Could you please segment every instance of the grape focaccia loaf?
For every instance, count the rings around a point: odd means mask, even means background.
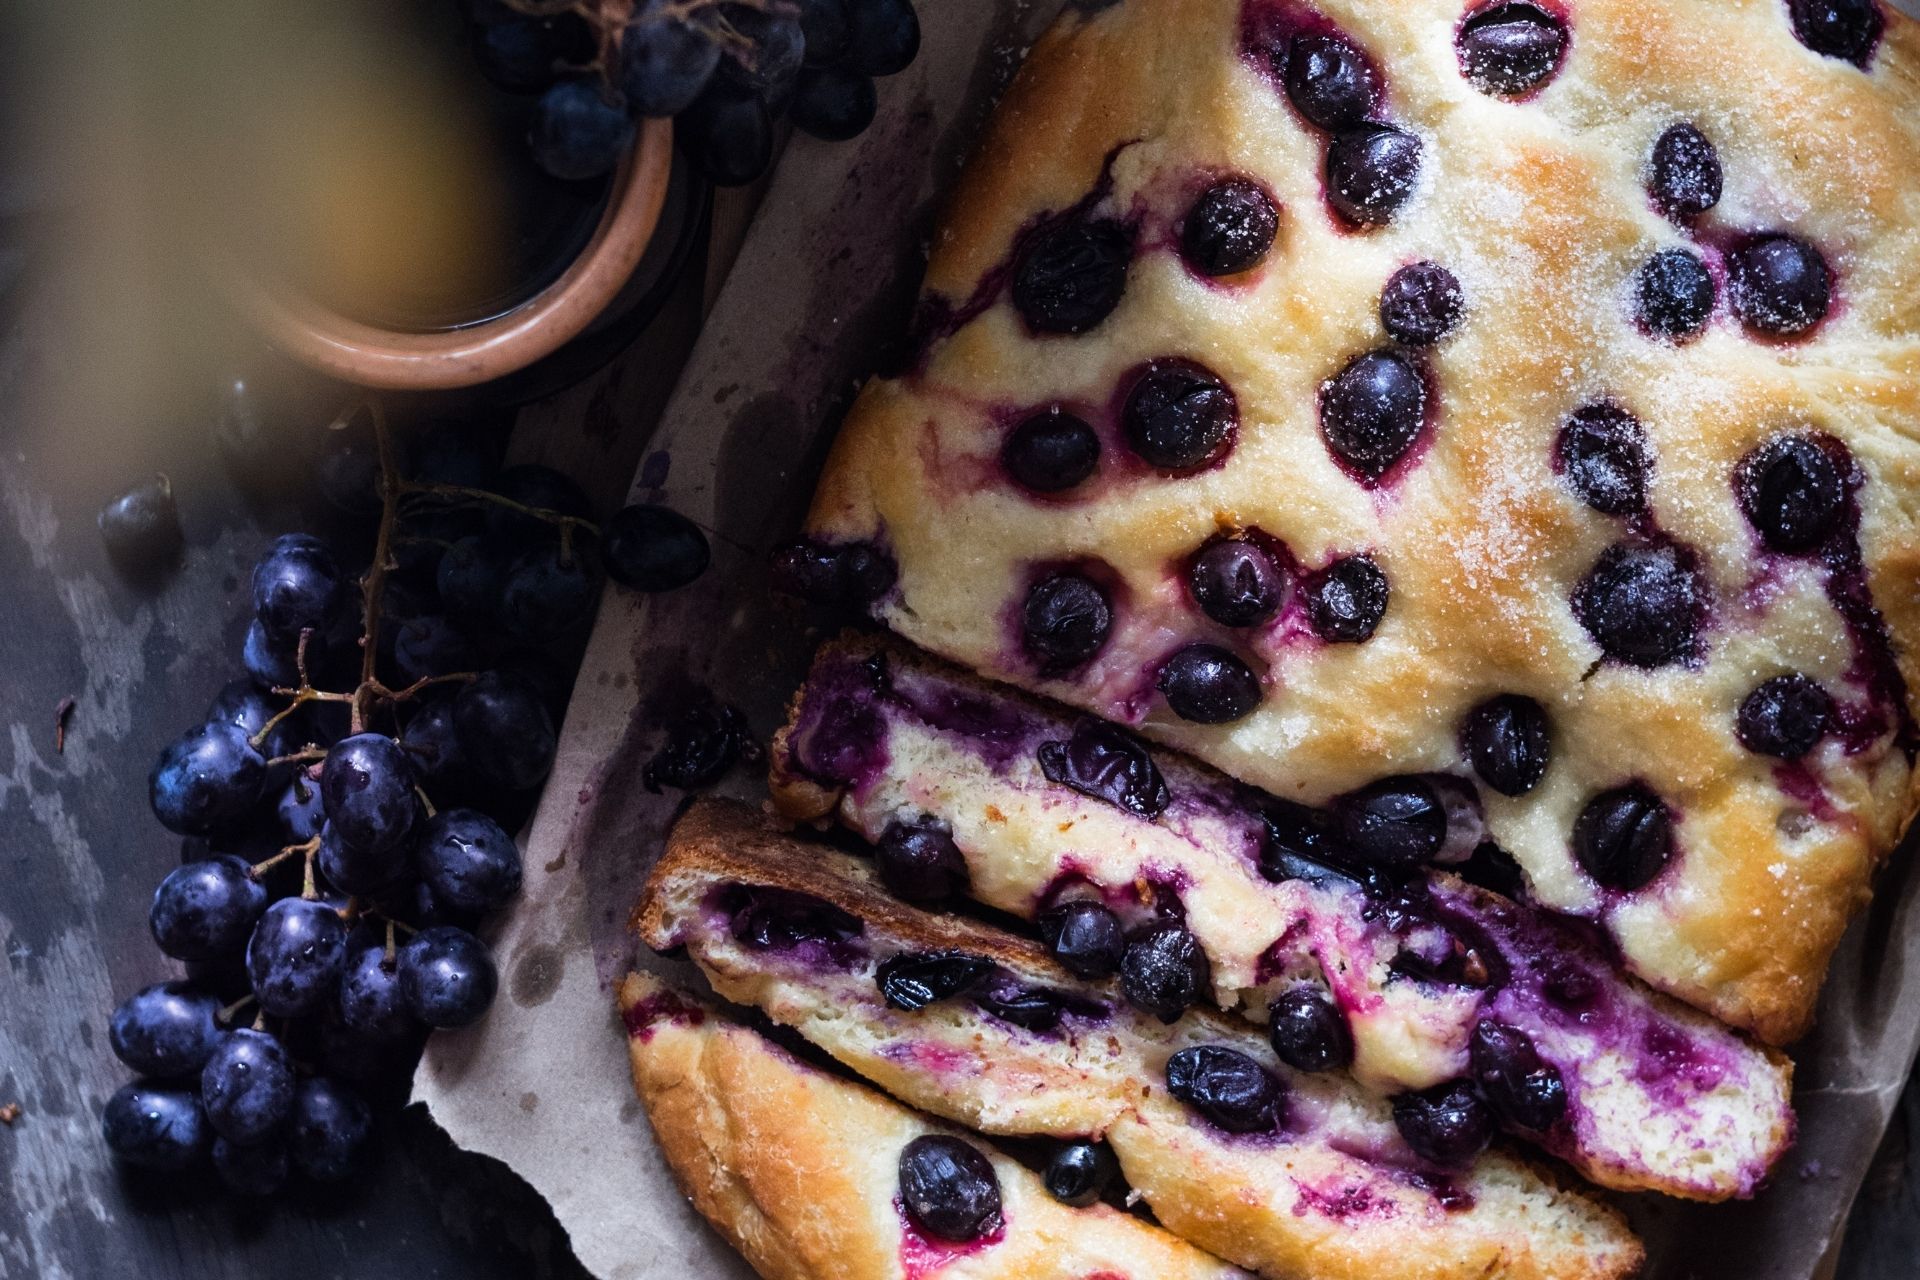
[[[645,974],[628,975],[617,996],[627,1030],[634,1083],[668,1162],[697,1209],[769,1280],[914,1280],[935,1274],[955,1280],[1230,1280],[1247,1275],[1151,1226],[1102,1204],[1072,1209],[1049,1196],[1038,1177],[1007,1157],[967,1143],[986,1160],[998,1201],[982,1210],[998,1222],[980,1242],[953,1243],[921,1229],[902,1210],[900,1165],[910,1143],[965,1141],[872,1091],[808,1066],[747,1027],[726,1020]]]
[[[1035,946],[976,923],[907,908],[874,885],[854,858],[780,834],[744,805],[707,801],[695,805],[674,828],[634,915],[641,938],[658,950],[686,949],[722,997],[763,1011],[911,1106],[993,1134],[1106,1138],[1130,1183],[1170,1231],[1223,1258],[1284,1280],[1539,1280],[1630,1276],[1641,1261],[1641,1248],[1616,1214],[1503,1152],[1464,1143],[1447,1166],[1414,1155],[1385,1104],[1334,1073],[1304,1075],[1276,1067],[1257,1032],[1217,1015],[1195,1011],[1168,1025],[1133,1012],[1111,985],[1076,981]],[[1445,1099],[1409,1104],[1444,1127]]]
[[[822,648],[771,753],[773,800],[786,817],[809,822],[831,814],[876,844],[883,881],[923,902],[959,891],[1060,934],[1069,904],[1102,907],[1106,933],[1136,935],[1162,921],[1177,922],[1206,954],[1216,1003],[1278,1028],[1296,1067],[1351,1067],[1362,1082],[1397,1093],[1475,1076],[1507,1127],[1565,1158],[1587,1177],[1607,1185],[1712,1200],[1754,1193],[1792,1136],[1790,1066],[1780,1052],[1758,1049],[1718,1023],[1627,978],[1581,930],[1445,874],[1397,879],[1347,864],[1307,815],[1126,734],[952,669],[889,637],[849,635]],[[1463,828],[1462,859],[1477,842]]]
[[[891,628],[944,656],[1130,725],[1283,798],[1364,809],[1391,855],[1419,858],[1432,831],[1432,797],[1404,779],[1437,772],[1477,780],[1488,827],[1547,907],[1596,920],[1649,982],[1778,1044],[1804,1030],[1832,948],[1914,809],[1910,638],[1919,635],[1920,430],[1920,26],[1867,0],[1584,0],[1576,5],[1407,0],[1124,0],[1071,13],[1037,45],[1005,99],[934,244],[911,367],[866,389],[843,427],[798,547],[779,566],[797,590],[860,601]]]

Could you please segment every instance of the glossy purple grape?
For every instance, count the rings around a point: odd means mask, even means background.
[[[1852,63],[1864,69],[1868,65],[1884,31],[1885,18],[1877,0],[1789,0],[1791,24],[1796,37],[1808,48],[1818,54]]]
[[[1817,440],[1803,435],[1784,435],[1775,437],[1743,459],[1736,470],[1735,492],[1743,511],[1771,550],[1792,554],[1808,551],[1821,544],[1838,524],[1845,508],[1846,492],[1840,468]]]
[[[1837,723],[1838,709],[1832,696],[1814,680],[1800,673],[1786,673],[1761,682],[1743,701],[1736,715],[1736,731],[1740,743],[1752,752],[1785,760],[1797,760],[1809,754]]]
[[[566,14],[553,18],[521,18],[477,25],[474,30],[474,55],[484,76],[501,88],[514,93],[534,92],[546,88],[559,76],[561,65],[586,63],[594,57],[594,36],[578,14]]]
[[[265,1198],[277,1194],[286,1184],[290,1166],[285,1141],[277,1136],[252,1144],[240,1144],[223,1137],[216,1137],[211,1146],[211,1163],[222,1185],[236,1195],[251,1198]]]
[[[1406,357],[1392,350],[1377,350],[1354,358],[1322,388],[1319,410],[1321,432],[1329,450],[1342,464],[1369,482],[1376,482],[1412,448],[1424,425],[1427,403],[1425,380],[1420,370]]]
[[[1314,987],[1298,986],[1284,993],[1272,1002],[1269,1012],[1269,1036],[1276,1054],[1282,1062],[1300,1071],[1313,1073],[1346,1068],[1352,1061],[1354,1049],[1351,1032],[1342,1011],[1324,994]]]
[[[1120,975],[1122,991],[1132,1005],[1165,1023],[1171,1024],[1211,990],[1211,964],[1195,936],[1177,924],[1168,923],[1152,926],[1130,942],[1121,960]]]
[[[1232,445],[1238,424],[1238,405],[1232,390],[1214,372],[1187,360],[1165,359],[1150,362],[1131,387],[1122,410],[1121,426],[1130,449],[1143,461],[1157,470],[1174,474],[1192,471],[1218,460]]]
[[[1434,345],[1454,330],[1465,312],[1464,291],[1452,271],[1432,261],[1420,261],[1400,268],[1388,279],[1381,292],[1378,307],[1383,327],[1393,340],[1407,346],[1422,347]]]
[[[1022,646],[1044,675],[1061,675],[1091,660],[1105,644],[1114,620],[1107,594],[1086,575],[1063,570],[1040,580],[1030,589],[1022,609]]]
[[[450,789],[457,789],[467,768],[461,752],[453,719],[453,697],[442,696],[417,707],[404,726],[399,740],[414,775],[432,795],[444,798]]]
[[[390,644],[391,666],[401,688],[428,677],[447,675],[470,669],[474,664],[472,651],[466,637],[445,615],[428,613],[392,622],[381,637]]]
[[[1308,576],[1302,584],[1310,624],[1317,637],[1331,643],[1360,643],[1370,638],[1384,616],[1391,595],[1385,575],[1368,555],[1355,555],[1336,559],[1322,570]]]
[[[548,642],[583,629],[590,621],[600,594],[599,557],[578,539],[565,550],[557,542],[524,552],[507,567],[495,613],[500,627],[509,636],[525,642]]]
[[[682,710],[668,722],[666,740],[642,770],[642,784],[655,793],[665,786],[687,791],[707,788],[720,780],[741,756],[755,749],[750,728],[738,708],[704,699]]]
[[[1669,248],[1653,254],[1637,271],[1634,281],[1634,300],[1638,320],[1648,333],[1682,343],[1704,331],[1716,306],[1716,287],[1711,273],[1692,249]]]
[[[420,1021],[434,1028],[462,1027],[477,1021],[489,1008],[498,988],[497,970],[484,943],[466,930],[451,926],[437,926],[419,932],[400,949],[399,976],[402,994],[410,1011]]]
[[[899,1159],[898,1180],[902,1210],[911,1224],[928,1236],[955,1243],[965,1243],[996,1235],[1003,1229],[1001,1194],[994,1166],[977,1148],[955,1136],[929,1134],[914,1138],[904,1148]]]
[[[487,672],[465,685],[455,697],[452,714],[461,755],[477,776],[510,791],[525,791],[541,783],[551,770],[557,746],[556,730],[538,693],[522,678],[506,671]]]
[[[1519,1028],[1485,1018],[1474,1027],[1469,1048],[1473,1078],[1492,1110],[1509,1126],[1530,1133],[1546,1133],[1558,1124],[1567,1110],[1567,1095],[1561,1072],[1541,1058],[1531,1038]]]
[[[1326,195],[1332,207],[1349,222],[1364,228],[1389,223],[1413,194],[1421,171],[1423,145],[1415,135],[1390,125],[1364,125],[1337,134],[1328,146],[1325,163]]]
[[[1328,811],[1269,796],[1263,804],[1260,812],[1264,829],[1258,861],[1262,875],[1273,884],[1296,879],[1319,885],[1334,880],[1355,881],[1360,871],[1348,868],[1335,847],[1338,839],[1337,824]]]
[[[1395,1124],[1407,1144],[1420,1158],[1442,1166],[1457,1167],[1465,1165],[1487,1147],[1493,1133],[1493,1120],[1490,1110],[1466,1081],[1450,1081],[1425,1090],[1396,1096],[1391,1103]]]
[[[251,986],[262,1010],[276,1017],[290,1017],[312,1012],[332,996],[345,965],[346,928],[336,908],[322,901],[288,897],[271,904],[262,915],[246,948],[246,967]]]
[[[1015,482],[1033,492],[1051,494],[1072,489],[1092,476],[1098,465],[1102,448],[1096,432],[1081,418],[1056,406],[1023,419],[1005,438],[1000,454],[1002,465]]]
[[[1084,721],[1077,725],[1068,741],[1047,741],[1038,748],[1037,757],[1046,778],[1088,796],[1107,802],[1143,818],[1154,818],[1170,804],[1170,793],[1147,747],[1129,734],[1101,721]]]
[[[262,1031],[243,1029],[226,1033],[203,1067],[200,1079],[201,1094],[209,1123],[219,1135],[242,1145],[261,1142],[281,1129],[292,1115],[294,1084],[293,1064],[278,1040]]]
[[[591,513],[591,504],[579,485],[563,473],[543,464],[517,464],[500,471],[491,487],[493,492],[523,507],[586,519]],[[550,521],[503,505],[489,503],[486,508],[486,531],[506,546],[525,546],[556,536],[555,527]]]
[[[845,943],[862,935],[864,926],[857,917],[824,900],[797,892],[761,887],[750,888],[742,886],[727,903],[732,916],[729,930],[735,940],[755,949],[785,951],[806,942]]]
[[[723,1],[719,6],[720,20],[735,38],[724,42],[723,58],[715,74],[729,83],[753,93],[774,107],[787,103],[804,59],[804,36],[796,10],[789,6],[767,6]]]
[[[1767,337],[1798,337],[1812,330],[1827,316],[1832,300],[1832,275],[1823,254],[1808,241],[1786,233],[1773,233],[1755,237],[1728,254],[1729,301],[1734,314],[1749,330]]]
[[[170,1172],[184,1171],[194,1166],[205,1156],[213,1136],[199,1098],[190,1090],[164,1088],[141,1080],[123,1085],[111,1096],[102,1113],[102,1132],[107,1145],[117,1158],[129,1164]]]
[[[307,1178],[322,1184],[342,1182],[352,1173],[371,1135],[372,1113],[363,1099],[346,1085],[324,1077],[310,1077],[300,1081],[294,1098],[291,1125],[287,1140],[292,1162]]]
[[[676,120],[676,135],[682,152],[696,171],[718,186],[731,187],[749,184],[765,174],[772,164],[774,149],[774,122],[765,98],[750,89],[716,78]]]
[[[720,34],[714,21],[715,8],[682,6],[669,0],[645,0],[635,5],[619,40],[618,83],[630,113],[642,117],[671,117],[689,107],[710,81],[721,59]]]
[[[1714,207],[1720,200],[1723,188],[1723,173],[1716,147],[1696,126],[1687,122],[1679,122],[1667,127],[1656,140],[1650,155],[1646,178],[1649,192],[1656,204],[1669,216],[1681,218],[1695,217]]]
[[[351,951],[344,965],[337,996],[340,1022],[351,1033],[366,1040],[386,1044],[398,1043],[413,1035],[419,1028],[400,991],[397,958],[389,964],[383,942],[368,939]]]
[[[1380,76],[1369,56],[1343,34],[1322,33],[1297,36],[1288,45],[1284,81],[1289,100],[1306,119],[1323,129],[1335,132],[1361,125],[1373,115],[1381,95]]]
[[[1198,1111],[1213,1124],[1231,1133],[1272,1132],[1280,1125],[1285,1097],[1280,1081],[1251,1057],[1226,1046],[1204,1045],[1184,1048],[1169,1057],[1166,1068],[1167,1089],[1175,1098]]]
[[[155,891],[149,913],[150,932],[162,953],[184,961],[212,961],[238,955],[267,905],[266,889],[251,876],[249,863],[229,854],[182,865],[167,875]]]
[[[847,53],[851,37],[851,14],[848,0],[797,0],[797,8],[805,45],[806,64],[810,67],[822,67],[838,64]]]
[[[967,992],[986,979],[992,973],[993,963],[983,956],[959,950],[898,953],[881,963],[875,974],[875,984],[890,1007],[908,1011],[917,1011],[939,1001]]]
[[[1479,779],[1493,790],[1505,796],[1520,796],[1532,790],[1543,778],[1552,758],[1550,724],[1545,710],[1535,699],[1508,693],[1483,701],[1470,710],[1461,728],[1462,746]]]
[[[156,568],[176,559],[184,542],[169,480],[163,474],[137,485],[106,503],[97,515],[97,526],[108,554],[117,565],[136,572]]]
[[[234,679],[224,685],[208,706],[205,719],[209,723],[223,723],[231,725],[250,737],[260,732],[288,703],[288,699],[271,695],[249,679]],[[281,722],[263,750],[263,754],[280,754],[280,747],[291,747],[293,743],[292,727],[297,716]]]
[[[481,535],[469,535],[453,542],[442,555],[436,570],[436,587],[442,606],[450,616],[470,624],[490,619],[506,572],[506,558],[501,547],[493,540]]]
[[[548,174],[564,181],[583,181],[609,174],[632,146],[635,133],[633,120],[603,89],[595,76],[560,81],[543,94],[534,110],[528,140],[535,163]]]
[[[1014,265],[1011,301],[1030,329],[1039,334],[1081,334],[1100,324],[1118,305],[1124,293],[1134,249],[1133,228],[1116,220],[1075,217],[1037,231],[1023,246]]]
[[[262,624],[256,619],[249,626],[243,641],[242,664],[251,681],[261,690],[295,689],[300,683],[298,642],[284,643],[272,639]],[[321,664],[326,652],[325,638],[316,635],[310,638],[306,652],[310,672]]]
[[[140,989],[115,1009],[108,1023],[109,1044],[117,1058],[142,1076],[173,1078],[197,1074],[211,1055],[222,1035],[216,1016],[221,1006],[217,997],[181,982],[165,982]]]
[[[500,909],[518,893],[522,879],[522,859],[512,837],[494,820],[472,809],[452,809],[439,812],[425,824],[413,846],[414,870],[439,899],[459,911],[486,914]]]
[[[830,142],[843,142],[858,136],[872,124],[878,109],[877,91],[872,77],[848,68],[833,66],[805,68],[798,77],[789,110],[795,126],[809,135]]]
[[[265,757],[251,745],[245,732],[229,723],[207,723],[189,730],[164,748],[149,773],[149,794],[152,811],[166,829],[185,835],[210,835],[249,816],[261,798],[268,775]]]
[[[1356,855],[1376,865],[1392,869],[1405,869],[1428,864],[1446,843],[1448,820],[1446,808],[1434,785],[1419,776],[1406,776],[1381,779],[1339,797],[1333,805],[1342,844]]]
[[[1051,909],[1041,915],[1038,924],[1042,937],[1054,959],[1070,972],[1083,979],[1102,980],[1117,972],[1126,949],[1124,933],[1118,917],[1110,910],[1096,901],[1078,900]]]
[[[1289,575],[1277,558],[1256,540],[1237,538],[1214,541],[1202,549],[1188,566],[1187,579],[1189,589],[1204,615],[1221,625],[1236,628],[1259,626],[1274,617],[1285,603],[1290,589]]]
[[[889,76],[904,70],[914,61],[920,46],[921,30],[916,10],[911,0],[848,0],[849,31],[845,62],[851,68],[869,76]]]
[[[1118,1164],[1111,1151],[1103,1143],[1080,1141],[1063,1144],[1048,1161],[1043,1174],[1044,1186],[1055,1200],[1074,1208],[1084,1208],[1098,1201],[1119,1173]]]
[[[661,505],[641,503],[622,508],[606,525],[603,542],[606,574],[623,585],[649,594],[675,590],[693,583],[704,573],[712,559],[708,540],[699,527],[680,513]]]
[[[973,994],[974,1003],[988,1014],[1026,1030],[1043,1033],[1052,1031],[1058,1026],[1065,1010],[1064,1002],[1060,996],[1044,989],[1003,982],[989,985]]]
[[[1252,269],[1265,259],[1273,245],[1279,229],[1279,212],[1269,195],[1258,183],[1243,177],[1227,177],[1212,184],[1202,192],[1181,220],[1181,248],[1188,263],[1201,274],[1213,278],[1232,276]]]
[[[1491,4],[1471,14],[1461,26],[1456,43],[1462,73],[1481,92],[1504,97],[1524,96],[1553,77],[1560,67],[1570,39],[1565,23],[1556,15],[1523,0],[1502,3]]]
[[[1668,544],[1642,545],[1619,543],[1608,548],[1574,590],[1573,613],[1608,657],[1631,665],[1652,669],[1693,658],[1708,592],[1690,553]]]
[[[1176,716],[1191,722],[1210,725],[1230,723],[1243,718],[1258,706],[1262,695],[1260,678],[1241,658],[1223,647],[1206,643],[1194,643],[1181,648],[1167,659],[1156,676],[1155,684]]]
[[[894,895],[913,903],[937,903],[965,893],[969,880],[968,866],[947,825],[931,818],[910,822],[897,820],[889,824],[874,849],[881,880]]]
[[[332,889],[361,898],[388,898],[403,888],[414,866],[407,856],[407,843],[370,851],[343,843],[331,822],[321,825],[321,846],[314,862]]]
[[[293,645],[303,630],[325,633],[342,598],[343,582],[339,567],[330,552],[316,538],[298,533],[279,536],[254,568],[251,583],[251,596],[255,615],[270,638],[284,645]]]
[[[1645,509],[1652,465],[1643,428],[1633,416],[1610,402],[1596,402],[1577,408],[1558,434],[1554,461],[1568,487],[1590,508],[1608,515],[1625,515]]]
[[[868,543],[856,542],[829,545],[809,540],[782,547],[775,552],[770,567],[775,589],[814,603],[862,609],[885,596],[897,583],[897,568],[889,555]]]
[[[358,851],[372,854],[397,847],[412,830],[417,808],[411,764],[396,740],[378,733],[363,733],[341,740],[329,751],[319,781],[326,814],[341,844]]]
[[[1573,831],[1574,856],[1586,873],[1602,887],[1623,892],[1635,892],[1654,879],[1675,853],[1671,813],[1658,795],[1642,783],[1632,783],[1603,792],[1591,799],[1577,817]]]

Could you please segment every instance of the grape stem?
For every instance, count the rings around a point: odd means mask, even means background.
[[[490,504],[559,526],[563,531],[578,527],[599,535],[599,526],[591,520],[525,504],[483,489],[435,482],[402,481],[399,487],[402,496],[424,495],[448,497],[465,501]]]
[[[324,760],[328,753],[327,749],[316,746],[310,746],[288,754],[269,758],[267,762],[268,766],[309,762]]]
[[[368,401],[368,407],[374,429],[380,473],[379,477],[382,511],[371,562],[361,581],[363,604],[364,629],[361,637],[362,655],[360,682],[351,699],[351,732],[356,735],[364,731],[368,706],[376,680],[377,641],[385,582],[391,566],[392,542],[403,482],[398,472],[392,440],[383,408],[377,401]]]
[[[236,1014],[242,1009],[253,1002],[256,997],[250,992],[241,996],[229,1004],[217,1011],[216,1018],[221,1024],[230,1024]]]
[[[249,871],[250,877],[257,880],[269,869],[291,857],[299,854],[312,855],[317,853],[320,843],[320,838],[316,836],[307,841],[283,847],[279,852],[253,865]]]
[[[320,843],[319,837],[315,837],[304,850],[305,857],[301,898],[305,900],[315,900],[318,896],[315,875],[315,866]]]

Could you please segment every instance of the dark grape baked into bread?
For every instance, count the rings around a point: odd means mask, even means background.
[[[1793,1135],[1789,1063],[1701,1014],[1626,977],[1588,935],[1446,873],[1397,877],[1353,855],[1334,816],[1279,802],[1118,730],[965,674],[887,637],[849,636],[824,647],[773,746],[773,798],[784,815],[803,822],[831,815],[876,844],[879,872],[889,888],[926,903],[965,895],[1040,924],[1064,960],[1111,972],[1123,962],[1118,939],[1170,922],[1188,933],[1207,958],[1212,990],[1195,993],[1271,1027],[1276,1047],[1303,1068],[1349,1066],[1362,1081],[1393,1093],[1477,1077],[1511,1131],[1541,1143],[1598,1183],[1706,1199],[1752,1194]],[[1468,805],[1442,817],[1455,864],[1472,873],[1478,826]],[[1106,958],[1088,955],[1092,929],[1114,938]]]
[[[1448,1096],[1408,1095],[1391,1107],[1338,1072],[1300,1073],[1279,1063],[1257,1029],[1199,1009],[1166,1021],[1134,1011],[1113,983],[1076,979],[1034,944],[959,917],[931,915],[888,896],[856,859],[779,833],[747,806],[703,800],[680,820],[635,912],[636,930],[657,951],[685,949],[722,997],[758,1008],[909,1105],[989,1133],[1105,1139],[1129,1182],[1168,1230],[1219,1256],[1269,1276],[1345,1280],[1630,1276],[1642,1251],[1617,1214],[1499,1149],[1483,1149],[1486,1136]]]
[[[646,974],[634,973],[618,989],[635,1085],[666,1160],[695,1207],[769,1280],[911,1280],[933,1274],[983,1280],[1049,1280],[1056,1276],[1109,1280],[1245,1280],[1246,1274],[1129,1215],[1099,1203],[1071,1208],[1050,1196],[1035,1173],[977,1141],[924,1119],[880,1094],[802,1063],[772,1042]]]
[[[908,367],[865,388],[839,436],[799,546],[780,565],[795,590],[852,602],[925,648],[1174,745],[1277,797],[1314,806],[1380,801],[1372,788],[1439,773],[1474,789],[1490,836],[1518,861],[1535,901],[1594,922],[1646,982],[1778,1044],[1804,1031],[1833,947],[1914,810],[1913,640],[1919,636],[1920,340],[1920,26],[1872,0],[1585,0],[1580,4],[1411,0],[1125,0],[1072,10],[1027,58],[936,236]]]

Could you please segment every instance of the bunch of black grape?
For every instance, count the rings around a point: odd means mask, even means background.
[[[676,117],[677,139],[692,165],[716,184],[737,186],[757,179],[772,162],[775,121],[784,113],[803,131],[829,141],[851,140],[871,124],[878,106],[874,78],[902,72],[917,55],[921,32],[912,0],[637,0],[622,26],[608,28],[593,4],[557,6],[550,0],[469,0],[480,64],[493,81],[511,90],[542,93],[529,137],[535,159],[551,175],[570,180],[593,178],[610,171],[633,143],[636,118]]]
[[[159,949],[186,965],[185,978],[141,989],[111,1015],[111,1048],[143,1078],[115,1092],[103,1112],[105,1141],[125,1161],[175,1171],[210,1160],[221,1179],[240,1194],[271,1195],[295,1170],[321,1183],[346,1177],[372,1132],[372,1099],[406,1079],[430,1029],[467,1026],[485,1014],[497,987],[496,967],[474,928],[519,892],[523,866],[512,835],[552,766],[567,677],[538,645],[589,621],[601,572],[636,590],[665,591],[693,582],[709,562],[705,536],[681,515],[654,505],[628,506],[602,529],[585,520],[586,497],[562,474],[534,465],[496,471],[487,456],[447,431],[423,440],[407,476],[379,418],[363,448],[336,443],[319,466],[319,483],[337,503],[381,512],[372,565],[356,579],[322,541],[300,533],[279,537],[253,569],[243,677],[222,688],[202,722],[165,747],[148,777],[152,809],[164,827],[185,837],[183,861],[155,890],[148,921]]]

